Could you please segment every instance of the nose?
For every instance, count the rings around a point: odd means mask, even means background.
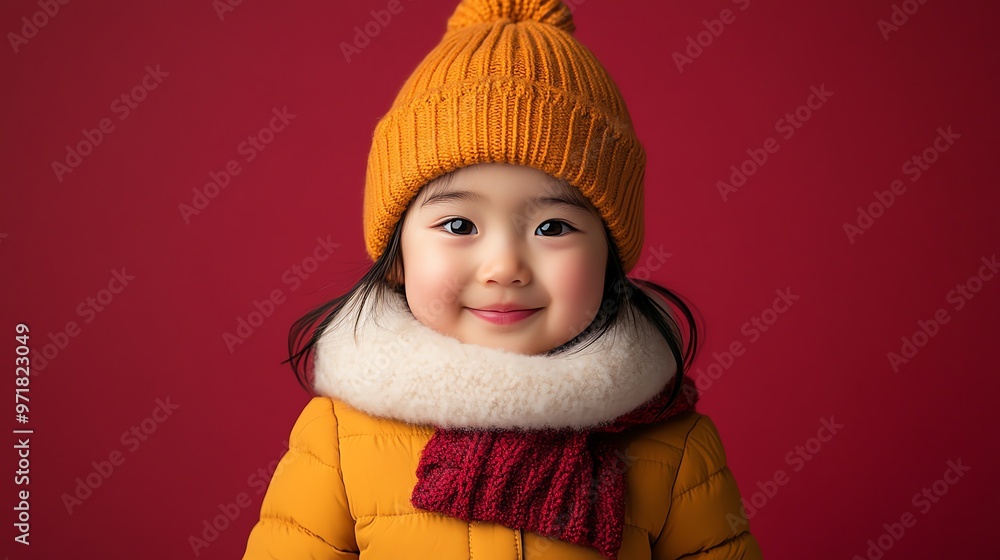
[[[480,260],[480,264],[478,273],[479,281],[483,284],[495,283],[502,285],[525,285],[531,282],[531,275],[529,263],[515,239],[499,239],[494,243],[482,246],[483,255]]]

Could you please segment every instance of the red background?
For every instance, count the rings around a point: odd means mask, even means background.
[[[595,52],[617,81],[648,154],[645,260],[657,248],[671,254],[652,278],[688,297],[705,320],[704,347],[693,367],[703,371],[736,340],[746,349],[704,392],[701,407],[719,426],[732,468],[747,501],[781,470],[788,478],[770,497],[760,492],[750,524],[767,558],[853,558],[909,511],[916,520],[884,558],[978,557],[995,547],[998,460],[995,449],[999,360],[988,342],[996,340],[1000,277],[969,286],[981,289],[959,310],[947,295],[1000,249],[997,184],[997,43],[990,39],[1000,11],[993,3],[927,1],[885,40],[876,22],[892,15],[893,1],[818,3],[751,0],[743,12],[731,0],[680,3],[575,1],[576,36]],[[348,63],[340,47],[389,2],[243,2],[221,18],[206,1],[68,3],[25,44],[0,48],[4,84],[2,116],[3,202],[0,210],[4,351],[13,364],[15,324],[29,323],[34,357],[72,320],[81,328],[42,370],[37,360],[30,387],[30,548],[13,544],[16,455],[9,442],[0,462],[3,553],[13,558],[195,558],[189,538],[243,492],[251,502],[197,557],[239,558],[258,513],[268,466],[281,456],[291,424],[308,399],[284,364],[288,326],[305,311],[346,291],[366,267],[361,225],[362,186],[371,131],[412,69],[440,39],[456,1],[411,1]],[[233,158],[243,170],[188,224],[177,209]],[[725,202],[715,184],[773,136],[780,148]],[[78,167],[58,180],[51,166],[106,117],[116,126]],[[275,289],[286,299],[231,353],[222,337]],[[942,308],[949,318],[909,362],[894,370],[886,356]],[[852,244],[843,228],[898,178],[907,188]],[[283,107],[296,116],[252,162],[245,162],[238,146]],[[736,17],[682,72],[671,58],[726,8]],[[901,168],[949,126],[960,136],[915,182]],[[69,514],[62,499],[115,451],[125,460]],[[925,512],[911,500],[958,459],[971,469]],[[787,140],[774,126],[823,85],[833,95]],[[111,103],[141,83],[148,64],[169,74],[121,121]],[[179,407],[135,449],[121,435],[151,416],[159,397]],[[121,267],[135,277],[101,312],[82,316],[77,307],[101,292]],[[319,236],[339,245],[296,289],[282,276],[312,255]],[[776,289],[800,298],[755,339],[742,326],[772,306]],[[16,0],[0,8],[2,31],[17,33],[40,7],[34,1]],[[831,416],[844,427],[802,464],[789,459]],[[17,430],[9,395],[2,424]],[[4,392],[14,393],[11,364]]]

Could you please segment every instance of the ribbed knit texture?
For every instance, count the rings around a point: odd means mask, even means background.
[[[417,469],[417,480],[410,501],[417,508],[438,512],[468,521],[492,522],[593,548],[609,560],[616,558],[622,542],[627,463],[627,457],[619,446],[616,435],[628,428],[660,422],[676,414],[694,409],[698,399],[697,388],[688,376],[676,377],[658,397],[602,427],[586,431],[562,430],[471,430],[437,429],[423,450]],[[672,406],[662,411],[678,378],[682,380],[681,392]]]
[[[404,210],[422,186],[446,172],[476,163],[501,162],[530,166],[567,181],[597,207],[618,248],[626,272],[637,262],[643,240],[643,182],[646,159],[620,91],[593,53],[573,38],[574,24],[570,10],[559,0],[463,0],[448,22],[447,30],[440,44],[428,54],[405,83],[387,114],[376,125],[368,161],[363,218],[367,252],[374,261],[381,255]]]

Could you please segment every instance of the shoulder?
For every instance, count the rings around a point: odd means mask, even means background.
[[[655,448],[683,451],[690,444],[704,444],[721,449],[721,442],[715,425],[709,416],[693,411],[678,414],[664,421],[630,430],[629,434],[631,442],[645,442]]]
[[[334,403],[333,399],[322,397],[313,397],[305,406],[299,415],[293,428],[293,432],[304,430],[314,424],[319,423],[335,422]]]
[[[331,431],[337,433],[340,438],[377,433],[397,433],[401,432],[427,434],[433,433],[433,427],[410,424],[386,418],[377,417],[355,408],[336,398],[328,397],[314,397],[307,404],[300,414],[293,428],[293,439],[297,434],[301,438],[328,437]]]
[[[728,463],[722,439],[713,420],[705,414],[688,412],[656,425],[648,427],[644,436],[647,446],[672,459],[673,463],[665,464],[659,471],[661,478],[658,485],[647,479],[646,487],[654,491],[660,500],[659,509],[649,508],[655,515],[649,516],[654,558],[698,557],[760,559],[759,545],[751,534],[738,485]]]
[[[292,428],[288,441],[289,457],[307,456],[329,466],[336,466],[339,460],[336,442],[338,424],[332,399],[314,396],[305,406],[299,414]]]
[[[721,437],[715,424],[709,416],[696,412],[687,412],[675,416],[665,421],[633,431],[629,443],[629,454],[641,459],[660,463],[675,475],[673,494],[678,495],[722,473],[728,463]]]

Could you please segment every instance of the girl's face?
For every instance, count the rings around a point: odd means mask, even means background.
[[[545,173],[530,167],[488,162],[459,169],[449,182],[435,182],[423,188],[408,208],[401,232],[402,278],[409,307],[417,319],[434,330],[468,343],[529,355],[544,353],[572,339],[588,326],[600,310],[608,252],[603,222],[591,205],[574,188],[561,185]]]

